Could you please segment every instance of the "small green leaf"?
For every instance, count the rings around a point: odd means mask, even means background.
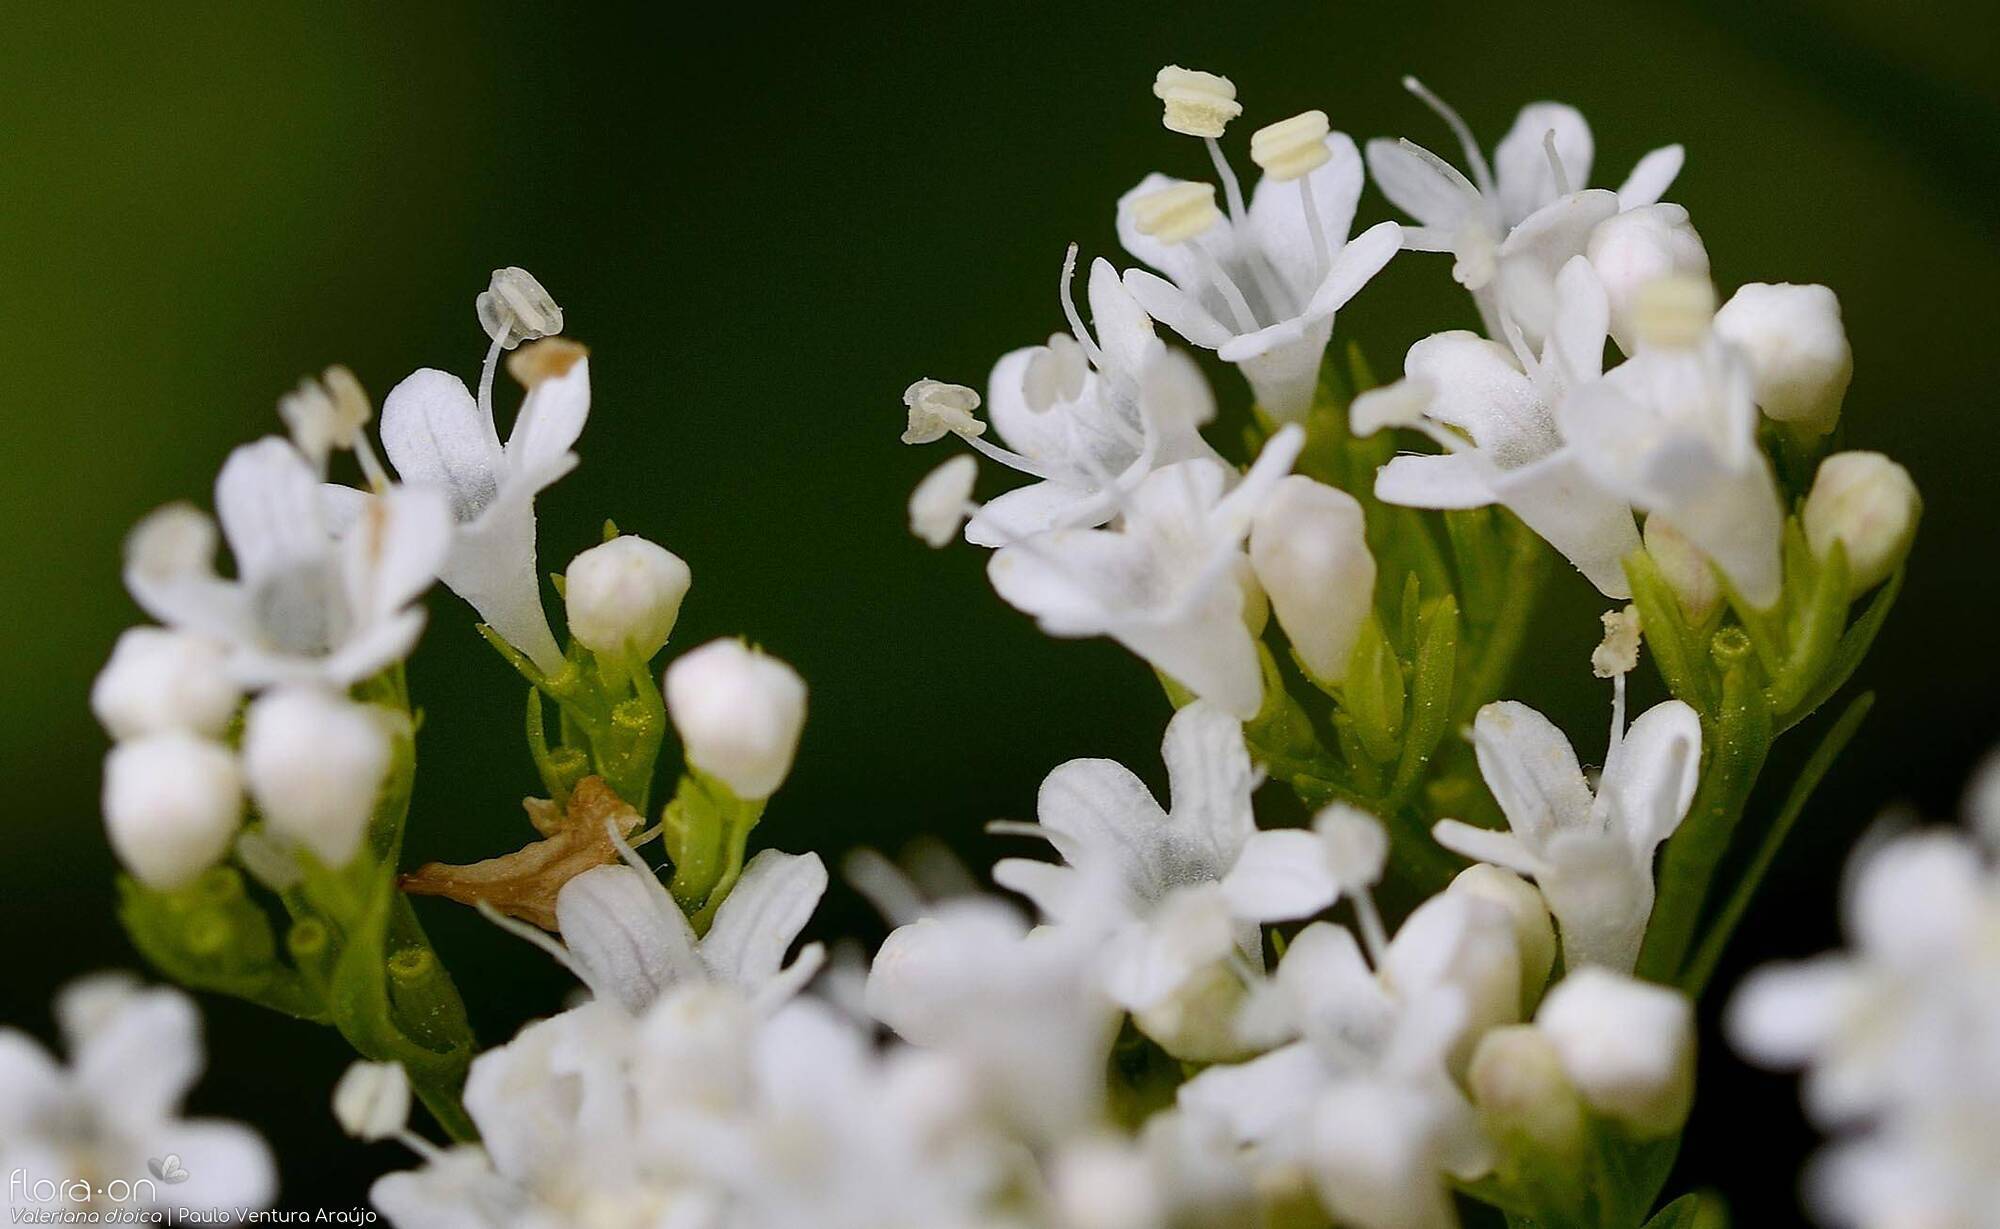
[[[1340,696],[1341,708],[1353,721],[1353,733],[1370,760],[1379,765],[1394,762],[1400,746],[1405,704],[1405,685],[1401,663],[1376,618],[1371,617],[1364,625],[1351,658],[1348,675]]]

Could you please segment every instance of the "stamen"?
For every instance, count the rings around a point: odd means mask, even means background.
[[[1443,119],[1461,145],[1476,183],[1482,195],[1493,196],[1496,192],[1490,167],[1468,127],[1458,113],[1413,76],[1406,76],[1403,80],[1404,87]]]
[[[1212,252],[1198,240],[1189,243],[1202,264],[1204,273],[1214,282],[1235,318],[1241,333],[1255,333],[1260,327],[1243,294],[1228,275]]]
[[[1332,156],[1324,144],[1331,128],[1324,111],[1312,110],[1257,130],[1252,136],[1252,158],[1268,177],[1278,182],[1297,181],[1300,189],[1300,199],[1314,251],[1314,283],[1323,278],[1330,265],[1330,257],[1323,226],[1313,195],[1311,173],[1328,162]]]
[[[1227,77],[1171,65],[1159,69],[1152,90],[1164,105],[1163,124],[1169,130],[1180,134],[1212,139],[1222,135],[1227,124],[1241,113],[1234,84]]]
[[[474,902],[476,910],[489,922],[509,933],[539,948],[555,960],[580,981],[598,994],[598,988],[588,973],[563,945],[536,927],[505,915],[489,903],[483,900]]]
[[[851,887],[866,900],[893,926],[907,925],[929,915],[932,909],[909,876],[878,851],[863,847],[850,852],[843,865],[843,876]]]
[[[475,306],[482,328],[505,348],[510,350],[521,342],[560,333],[563,325],[563,312],[548,292],[533,275],[517,266],[493,270],[488,289],[475,298]]]
[[[1557,148],[1555,130],[1552,128],[1546,131],[1543,144],[1545,153],[1553,174],[1556,190],[1558,197],[1569,195],[1572,190]]]
[[[1239,181],[1215,139],[1211,137],[1204,140],[1223,187],[1232,225],[1241,226],[1246,216],[1244,200]]]
[[[1048,830],[1038,823],[1014,820],[991,820],[985,826],[985,831],[990,835],[1022,837],[1045,840],[1049,839]]]
[[[1134,221],[1139,232],[1168,244],[1179,244],[1193,239],[1212,227],[1222,216],[1214,205],[1214,185],[1198,182],[1184,182],[1149,193],[1133,202]]]
[[[1386,930],[1380,914],[1372,898],[1372,892],[1365,888],[1352,893],[1351,897],[1356,913],[1364,949],[1367,953],[1371,966],[1378,970],[1382,967],[1387,955],[1388,941]]]
[[[1093,365],[1101,369],[1106,366],[1103,354],[1092,335],[1085,327],[1073,299],[1071,289],[1079,245],[1071,242],[1066,251],[1059,290],[1059,296],[1065,315],[1078,342],[1083,346]],[[1210,206],[1212,211],[1212,188]]]

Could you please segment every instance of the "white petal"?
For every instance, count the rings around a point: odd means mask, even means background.
[[[1425,158],[1396,140],[1377,138],[1366,143],[1366,161],[1371,177],[1386,198],[1421,224],[1454,234],[1466,216],[1480,205],[1477,189],[1454,169],[1434,157]]]
[[[1750,973],[1731,998],[1725,1016],[1725,1028],[1733,1045],[1759,1064],[1790,1069],[1824,1058],[1864,1003],[1860,971],[1846,957],[1828,955],[1797,963],[1768,965]]]
[[[1167,325],[1190,343],[1208,349],[1219,349],[1235,335],[1233,330],[1216,320],[1193,295],[1185,292],[1175,283],[1142,269],[1131,269],[1124,274],[1123,285],[1149,315]]]
[[[1144,367],[1157,339],[1151,320],[1121,282],[1117,272],[1110,262],[1100,257],[1092,262],[1088,282],[1088,295],[1095,338],[1113,370],[1134,379]]]
[[[1349,929],[1326,922],[1314,922],[1300,931],[1288,946],[1276,973],[1277,984],[1289,997],[1307,1036],[1332,1035],[1364,1046],[1371,1043],[1385,1023],[1391,1005]]]
[[[507,490],[471,524],[461,522],[449,557],[439,577],[508,643],[528,656],[542,671],[553,673],[563,661],[542,605],[535,547],[535,520],[530,491]]]
[[[967,524],[964,537],[974,545],[998,548],[1026,540],[1060,525],[1076,528],[1090,527],[1108,521],[1116,511],[1116,503],[1095,491],[1054,481],[1041,481],[1009,491],[984,503]]]
[[[506,447],[507,462],[515,473],[539,473],[557,465],[579,437],[591,405],[588,357],[577,359],[565,373],[540,381],[528,393],[519,410]]]
[[[1567,737],[1542,714],[1517,701],[1490,703],[1479,710],[1474,723],[1474,743],[1482,776],[1506,816],[1513,832],[1530,851],[1538,852],[1556,830],[1583,826],[1590,819],[1593,797]]]
[[[1235,337],[1217,349],[1220,357],[1237,365],[1252,388],[1258,406],[1277,422],[1302,423],[1315,398],[1319,374],[1335,321],[1330,313],[1293,317],[1254,332]]]
[[[1650,857],[1642,859],[1617,833],[1593,830],[1575,830],[1556,833],[1546,845],[1547,867],[1536,878],[1560,930],[1566,967],[1571,970],[1592,964],[1625,974],[1634,968],[1654,902],[1654,887]]]
[[[1375,276],[1402,247],[1401,227],[1392,220],[1373,225],[1341,248],[1332,259],[1326,276],[1315,289],[1303,315],[1310,318],[1339,310]]]
[[[1168,817],[1139,778],[1119,763],[1106,759],[1076,759],[1059,766],[1044,779],[1037,796],[1037,818],[1068,864],[1093,873],[1107,871],[1141,899],[1157,899],[1166,892],[1163,850],[1171,835]]]
[[[1569,192],[1573,192],[1589,186],[1595,145],[1588,124],[1575,108],[1559,103],[1542,102],[1526,105],[1495,151],[1494,167],[1503,214],[1508,225],[1515,225],[1560,195],[1545,146],[1546,135],[1552,130]]]
[[[1474,453],[1436,455],[1407,455],[1395,457],[1378,471],[1375,487],[1375,496],[1386,503],[1419,508],[1454,509],[1486,507],[1497,499],[1491,484],[1496,472],[1485,458]]]
[[[1302,202],[1300,181],[1276,181],[1267,176],[1257,183],[1248,206],[1249,228],[1258,246],[1301,302],[1311,296],[1320,278],[1315,277],[1317,256]],[[1332,132],[1323,140],[1330,159],[1308,175],[1324,243],[1337,252],[1348,236],[1364,178],[1361,155],[1347,133]]]
[[[1557,274],[1555,308],[1543,354],[1545,398],[1553,403],[1566,391],[1602,374],[1604,349],[1610,326],[1610,305],[1605,286],[1586,256],[1573,256]]]
[[[1239,1143],[1275,1141],[1292,1130],[1300,1128],[1327,1080],[1327,1073],[1310,1043],[1300,1042],[1282,1047],[1247,1063],[1213,1065],[1180,1087],[1176,1100],[1183,1109],[1225,1122]]]
[[[1019,546],[1008,546],[996,552],[987,564],[988,577],[1002,600],[1035,617],[1044,632],[1057,636],[1078,637],[1104,634],[1114,620],[1114,611],[1144,594],[1151,575],[1145,549],[1123,534],[1099,530],[1057,530]]]
[[[1621,599],[1629,596],[1629,587],[1621,561],[1642,545],[1631,510],[1619,496],[1605,490],[1586,471],[1574,448],[1564,447],[1528,464],[1494,475],[1491,484],[1493,495],[1576,567],[1604,596]]]
[[[199,1016],[191,1000],[177,991],[161,988],[134,993],[95,1028],[72,1058],[73,1078],[101,1110],[127,1123],[142,1124],[170,1117],[203,1068]]]
[[[64,1075],[62,1069],[45,1049],[27,1034],[12,1028],[0,1028],[0,1086],[8,1089],[8,1096],[0,1099],[0,1140],[11,1140],[27,1134],[47,1108],[64,1096]]]
[[[1260,832],[1250,838],[1237,861],[1222,880],[1222,889],[1234,916],[1260,922],[1284,921],[1312,916],[1331,906],[1339,898],[1339,886],[1329,870],[1320,838],[1310,831],[1291,829]]]
[[[1552,416],[1536,389],[1505,347],[1464,330],[1438,333],[1412,344],[1405,361],[1406,375],[1412,380],[1428,380],[1433,393],[1427,416],[1467,432],[1493,465],[1507,469],[1539,458],[1559,444]]]
[[[435,484],[446,489],[452,501],[456,520],[471,521],[497,497],[504,456],[491,416],[482,413],[469,390],[456,376],[428,367],[415,372],[390,390],[381,410],[380,432],[384,449],[403,482]]]
[[[564,943],[594,992],[609,997],[633,1014],[642,1013],[667,987],[704,977],[704,967],[697,956],[694,934],[678,907],[661,908],[655,884],[648,885],[637,870],[620,865],[596,867],[569,880],[557,895],[557,919]]]
[[[786,952],[810,918],[827,885],[827,872],[817,854],[793,855],[766,848],[749,861],[737,883],[716,912],[711,930],[700,942],[700,956],[709,969],[723,979],[753,986],[778,974]]]
[[[162,1123],[143,1143],[143,1150],[150,1156],[177,1153],[188,1179],[160,1190],[161,1202],[167,1206],[222,1211],[261,1210],[269,1206],[277,1194],[277,1170],[271,1150],[254,1130],[236,1123],[207,1120],[184,1120]]]
[[[1545,864],[1524,845],[1514,834],[1476,826],[1447,818],[1433,825],[1433,836],[1439,845],[1472,860],[1505,868],[1531,877],[1545,868]]]
[[[321,519],[320,484],[308,462],[283,438],[267,437],[233,450],[218,475],[215,494],[218,517],[235,559],[239,576],[254,585],[258,579],[322,556],[330,547],[330,538]]]
[[[1641,158],[1618,190],[1620,210],[1629,210],[1658,202],[1677,177],[1684,163],[1684,148],[1677,144],[1656,148]]]
[[[432,488],[396,487],[378,496],[368,497],[340,545],[343,573],[351,608],[374,618],[388,617],[417,599],[433,582],[452,550],[453,524],[444,494]]]
[[[1169,776],[1173,843],[1182,863],[1204,867],[1211,877],[1218,877],[1233,864],[1255,830],[1250,797],[1257,781],[1238,719],[1203,701],[1180,709],[1170,721],[1163,740],[1163,755]]]
[[[1651,853],[1679,827],[1692,801],[1699,774],[1702,739],[1700,721],[1693,709],[1679,700],[1670,700],[1655,706],[1633,721],[1603,767],[1599,794],[1610,798],[1631,848],[1650,864]]]

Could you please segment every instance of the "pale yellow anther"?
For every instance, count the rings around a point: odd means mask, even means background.
[[[1221,219],[1222,215],[1216,204],[1214,187],[1207,183],[1185,182],[1149,194],[1133,202],[1133,219],[1140,233],[1169,244],[1179,244],[1200,235]]]
[[[281,398],[277,409],[298,449],[317,466],[323,467],[332,450],[356,448],[362,429],[372,416],[372,407],[357,378],[346,367],[338,365],[327,368],[320,379],[305,378],[295,390]]]
[[[1222,136],[1227,124],[1241,113],[1234,85],[1228,78],[1201,71],[1168,66],[1159,70],[1152,90],[1164,104],[1163,125],[1172,132],[1211,139]]]
[[[1604,628],[1604,639],[1591,653],[1592,672],[1601,679],[1629,673],[1637,667],[1642,631],[1639,611],[1636,605],[1627,604],[1624,608],[1604,613],[1600,618]]]
[[[913,382],[902,396],[908,413],[907,427],[901,438],[904,444],[926,444],[952,433],[968,439],[982,435],[987,426],[974,415],[981,402],[978,392],[968,387],[926,378]]]
[[[481,326],[488,335],[506,349],[512,349],[521,342],[559,333],[563,326],[563,311],[547,291],[531,273],[517,266],[493,270],[488,289],[476,297],[475,306]]]
[[[532,389],[544,381],[566,375],[576,363],[588,356],[588,349],[583,344],[564,337],[550,337],[522,347],[509,356],[506,363],[509,372],[524,388]]]
[[[1662,347],[1686,347],[1698,344],[1710,331],[1717,305],[1715,287],[1704,277],[1671,276],[1657,279],[1642,286],[1637,293],[1634,309],[1634,328],[1641,345]]]
[[[1311,110],[1267,126],[1255,132],[1251,140],[1251,158],[1272,179],[1282,182],[1298,179],[1328,162],[1331,155],[1324,144],[1331,127],[1324,111]]]

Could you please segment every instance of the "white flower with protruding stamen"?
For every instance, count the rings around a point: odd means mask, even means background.
[[[1603,288],[1587,260],[1574,256],[1555,280],[1556,303],[1540,355],[1533,354],[1517,332],[1509,335],[1511,347],[1462,331],[1441,332],[1413,344],[1405,358],[1406,379],[1357,397],[1350,412],[1354,431],[1363,436],[1389,425],[1422,430],[1444,449],[1442,455],[1394,457],[1377,475],[1376,497],[1393,504],[1443,509],[1504,505],[1560,552],[1608,597],[1630,596],[1621,561],[1641,543],[1628,503],[1596,483],[1560,428],[1560,406],[1581,385],[1600,376],[1609,313]]]
[[[1130,492],[1117,530],[1063,529],[1040,534],[997,551],[989,563],[988,574],[1001,598],[1033,616],[1047,634],[1068,637],[1109,635],[1188,689],[1245,721],[1254,716],[1262,703],[1262,676],[1252,629],[1265,610],[1243,546],[1257,512],[1297,457],[1305,434],[1294,424],[1271,438],[1247,475],[1240,478],[1219,461],[1189,460],[1152,472]]]
[[[1678,144],[1659,148],[1643,157],[1617,192],[1588,188],[1595,147],[1589,125],[1573,107],[1544,101],[1523,107],[1507,135],[1498,143],[1491,167],[1463,119],[1412,76],[1403,84],[1444,120],[1460,144],[1471,179],[1428,150],[1409,141],[1371,140],[1366,148],[1370,173],[1383,194],[1421,224],[1404,230],[1404,247],[1454,253],[1453,277],[1472,292],[1490,338],[1502,339],[1510,323],[1519,329],[1529,346],[1539,346],[1549,327],[1557,274],[1571,258],[1583,254],[1596,226],[1620,212],[1657,203],[1680,170],[1684,153]]]
[[[1361,158],[1349,136],[1329,131],[1324,113],[1310,112],[1260,131],[1252,152],[1266,171],[1245,208],[1234,174],[1211,143],[1228,201],[1227,217],[1215,208],[1209,188],[1204,209],[1195,185],[1155,172],[1119,199],[1117,232],[1127,252],[1159,273],[1130,269],[1123,284],[1144,310],[1193,344],[1215,352],[1244,371],[1263,410],[1279,421],[1300,421],[1314,399],[1319,369],[1338,312],[1403,246],[1399,226],[1387,221],[1348,240],[1363,177]]]
[[[1433,829],[1438,843],[1469,857],[1534,877],[1558,922],[1567,966],[1599,965],[1624,973],[1634,967],[1654,903],[1653,854],[1678,827],[1691,803],[1700,768],[1701,726],[1693,709],[1677,699],[1658,704],[1624,728],[1624,675],[1616,676],[1609,750],[1594,791],[1568,739],[1540,713],[1518,702],[1497,702],[1480,709],[1471,734],[1483,778],[1510,824],[1508,834],[1445,819]]]
[[[269,437],[233,450],[217,478],[215,499],[222,530],[235,558],[237,577],[228,581],[215,573],[216,523],[186,503],[166,506],[145,519],[127,539],[124,581],[142,608],[172,628],[208,637],[224,646],[231,676],[246,687],[305,681],[344,689],[407,657],[423,627],[424,612],[414,603],[436,577],[450,547],[450,513],[442,496],[431,490],[393,488],[374,496],[352,491],[353,503],[343,510],[331,507],[310,464],[284,439]]]
[[[589,361],[583,347],[558,339],[519,353],[508,365],[528,388],[504,445],[498,433],[493,404],[494,375],[502,351],[561,327],[561,311],[529,312],[512,280],[504,287],[501,272],[495,275],[494,289],[481,296],[481,318],[493,340],[483,364],[477,399],[460,378],[437,369],[421,368],[396,386],[384,401],[380,427],[385,452],[403,484],[438,487],[446,493],[457,529],[441,579],[471,605],[493,630],[547,673],[559,668],[563,659],[542,606],[536,560],[534,498],[576,466],[573,449],[590,409]]]

